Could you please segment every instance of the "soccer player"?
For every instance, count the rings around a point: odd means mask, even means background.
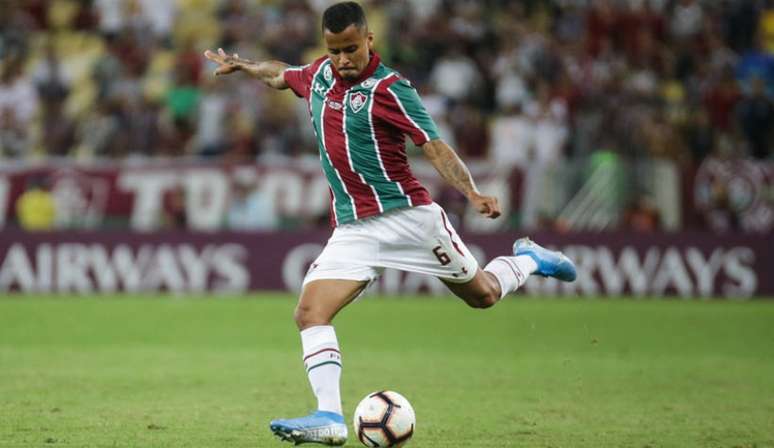
[[[455,294],[473,308],[488,308],[519,287],[533,274],[571,281],[576,277],[574,264],[563,254],[545,249],[525,238],[515,241],[511,255],[494,258],[482,270],[451,225],[445,214],[410,171],[404,145],[406,134],[419,146],[443,179],[463,193],[478,212],[492,220],[501,214],[497,198],[482,194],[456,152],[439,138],[437,129],[410,82],[382,63],[373,49],[374,34],[369,32],[364,11],[356,2],[341,2],[326,9],[322,19],[322,29],[328,54],[305,66],[292,66],[276,61],[254,62],[218,50],[205,52],[205,56],[218,64],[216,76],[241,71],[277,89],[290,89],[307,103],[319,150],[321,164],[330,186],[333,234],[307,273],[294,317],[300,331],[304,363],[319,409],[306,417],[271,421],[269,429],[283,440],[299,443],[311,442],[343,446],[347,437],[340,396],[341,354],[332,322],[337,313],[361,294],[387,267],[436,276]]]

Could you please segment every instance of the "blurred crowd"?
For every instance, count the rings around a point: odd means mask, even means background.
[[[373,0],[364,2],[381,57],[415,83],[444,137],[466,157],[492,160],[500,164],[525,164],[606,151],[639,158],[664,158],[688,165],[714,155],[771,158],[774,138],[774,0]],[[253,60],[272,58],[299,65],[325,53],[320,40],[320,14],[332,1],[325,0],[2,0],[0,19],[0,156],[19,160],[63,155],[79,159],[143,157],[216,157],[245,162],[265,157],[316,153],[304,103],[285,93],[275,93],[242,75],[214,79],[202,50],[220,47]]]

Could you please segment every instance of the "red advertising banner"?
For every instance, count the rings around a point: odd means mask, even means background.
[[[172,228],[193,230],[212,231],[224,229],[229,206],[242,189],[259,193],[266,214],[285,221],[315,224],[327,223],[329,208],[329,187],[316,158],[256,164],[233,165],[224,163],[150,163],[99,164],[91,166],[47,164],[39,167],[0,167],[0,228],[7,227],[17,216],[17,200],[34,185],[42,185],[50,193],[54,203],[57,229],[93,229],[109,227],[145,231],[170,229],[165,219],[170,203],[178,200],[182,224]],[[519,207],[520,194],[511,192],[520,188],[520,176],[495,173],[485,165],[473,163],[470,167],[481,187],[497,193],[506,209]],[[442,180],[428,163],[419,160],[413,167],[415,173],[435,197],[441,196]]]
[[[0,171],[0,226],[15,215],[14,205],[23,192],[33,184],[43,184],[51,193],[56,204],[57,228],[93,228],[112,225],[144,231],[162,228],[162,219],[166,203],[171,195],[182,191],[187,228],[209,231],[221,228],[235,182],[243,183],[264,190],[275,208],[274,213],[309,217],[328,213],[328,187],[317,166],[301,163],[270,165],[176,164],[162,164],[77,166],[68,164],[60,167],[48,165],[37,168],[7,169]]]
[[[0,293],[42,293],[81,294],[122,292],[141,293],[242,293],[255,290],[298,290],[308,266],[320,252],[330,232],[324,230],[307,233],[207,233],[171,232],[154,233],[92,232],[26,233],[5,229],[0,235]],[[602,234],[533,234],[537,242],[561,249],[578,264],[578,280],[570,285],[532,276],[523,293],[550,296],[655,296],[748,298],[758,296],[774,297],[774,235],[758,236],[695,234],[639,234],[606,233]],[[420,293],[446,294],[445,288],[436,278],[387,270],[372,291],[385,294]],[[495,256],[508,253],[516,233],[463,235],[465,242],[481,263]]]
[[[229,225],[228,218],[230,207],[240,195],[256,194],[260,199],[263,215],[272,217],[267,224],[248,228],[325,227],[329,209],[329,188],[315,157],[254,164],[163,162],[111,162],[88,165],[46,163],[42,165],[0,165],[0,228],[7,227],[17,220],[18,199],[34,185],[42,185],[50,194],[55,210],[55,229],[84,229],[119,228],[146,232],[173,229],[208,231],[242,228]],[[744,232],[765,234],[774,230],[774,201],[770,193],[774,185],[774,163],[739,159],[725,160],[708,158],[695,170],[682,171],[683,181],[669,197],[675,197],[674,222],[670,229],[705,229],[717,232]],[[564,194],[573,197],[572,184],[583,179],[582,160],[574,176],[556,180],[555,191],[541,196],[543,181],[550,173],[537,167],[494,167],[486,162],[476,161],[468,164],[481,190],[499,197],[505,216],[518,217],[524,225],[539,225],[543,207],[562,209],[567,203],[552,203]],[[422,159],[412,161],[412,169],[436,200],[446,205],[448,189],[431,166]],[[464,228],[476,232],[498,231],[509,225],[504,219],[496,222],[477,219],[473,213],[464,215]],[[567,167],[574,168],[573,162],[568,162]]]

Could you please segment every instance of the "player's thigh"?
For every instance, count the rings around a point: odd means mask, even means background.
[[[317,325],[327,325],[341,309],[358,297],[368,285],[369,281],[364,281],[340,279],[321,279],[311,281],[305,284],[302,291],[296,308],[295,319],[300,329],[306,328]]]
[[[333,234],[326,244],[322,251],[310,266],[303,280],[303,290],[311,282],[322,280],[346,280],[371,282],[376,279],[382,271],[376,267],[376,256],[379,250],[378,241],[360,225],[346,225],[334,230]]]
[[[478,263],[449,222],[442,208],[436,204],[412,208],[385,218],[374,233],[380,236],[379,264],[383,267],[434,276],[451,283],[467,283],[475,276],[478,269]]]

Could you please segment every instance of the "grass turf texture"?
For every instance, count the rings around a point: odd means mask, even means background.
[[[419,419],[413,447],[774,447],[774,303],[599,300],[585,301],[509,299],[488,311],[471,310],[453,299],[368,299],[346,309],[335,321],[344,356],[343,396],[347,422],[360,397],[380,388],[393,388],[410,398]],[[302,415],[315,406],[301,362],[300,343],[291,319],[295,299],[281,295],[262,295],[249,298],[196,300],[159,298],[72,299],[23,297],[0,301],[0,446],[199,447],[280,447],[267,430],[270,418]],[[360,446],[353,436],[347,446]]]

